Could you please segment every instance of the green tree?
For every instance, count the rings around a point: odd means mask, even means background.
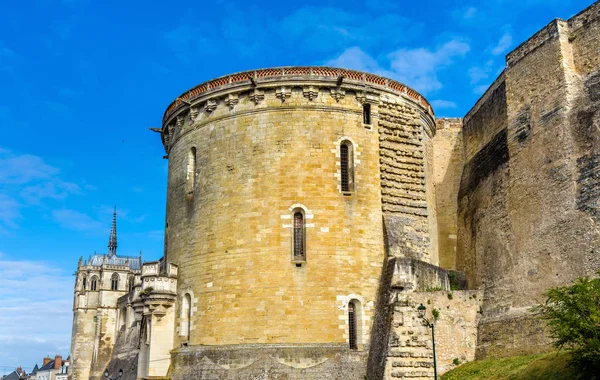
[[[551,337],[555,340],[554,344],[558,349],[567,348],[572,349],[572,364],[577,366],[585,379],[600,379],[600,278],[593,278],[586,277],[577,279],[573,285],[569,286],[553,288],[549,290],[544,294],[547,298],[546,302],[533,308],[534,312],[538,313],[547,323]]]

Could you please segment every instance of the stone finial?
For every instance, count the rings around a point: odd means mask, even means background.
[[[209,99],[206,104],[204,108],[205,111],[209,113],[213,112],[217,107],[217,102],[214,100]]]
[[[230,109],[231,111],[239,101],[239,99],[238,95],[230,94],[226,97],[226,98],[224,102]]]
[[[290,89],[285,87],[282,87],[276,90],[276,97],[281,100],[282,103],[286,101],[284,100],[291,97],[291,91]]]
[[[345,97],[345,90],[344,90],[340,88],[333,88],[329,91],[331,91],[331,96],[338,102]]]
[[[256,106],[262,100],[264,100],[265,96],[264,97],[264,92],[257,89],[255,89],[249,93],[249,98]]]
[[[313,86],[309,86],[308,88],[303,89],[303,95],[309,99],[311,101],[316,98],[317,98],[319,93],[318,89]]]

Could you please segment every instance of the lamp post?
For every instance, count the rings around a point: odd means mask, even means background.
[[[418,316],[422,319],[427,323],[427,326],[431,328],[432,336],[433,355],[434,375],[434,379],[437,380],[437,371],[436,360],[435,345],[434,324],[429,321],[429,320],[425,318],[426,311],[426,307],[422,304],[419,304],[421,305],[417,308]]]
[[[115,378],[113,378],[109,377],[109,373],[107,369],[104,373],[104,377],[110,380],[115,380],[121,378],[123,375],[123,370],[121,369],[119,369],[118,376]]]

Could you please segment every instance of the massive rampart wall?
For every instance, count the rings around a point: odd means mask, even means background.
[[[567,284],[577,277],[592,273],[599,268],[598,254],[600,233],[596,225],[598,184],[594,176],[598,169],[598,76],[599,16],[600,4],[596,3],[569,21],[555,20],[507,56],[507,68],[466,117],[463,133],[466,161],[458,197],[459,207],[458,228],[459,236],[457,268],[466,272],[470,288],[484,288],[483,317],[479,327],[478,356],[514,354],[518,351],[534,351],[543,348],[547,341],[541,325],[530,317],[528,307],[543,300],[542,293],[550,287]]]

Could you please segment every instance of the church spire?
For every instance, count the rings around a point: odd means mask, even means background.
[[[117,244],[116,225],[116,205],[113,214],[113,218],[112,222],[111,229],[108,246],[108,256],[111,257],[116,255]]]

